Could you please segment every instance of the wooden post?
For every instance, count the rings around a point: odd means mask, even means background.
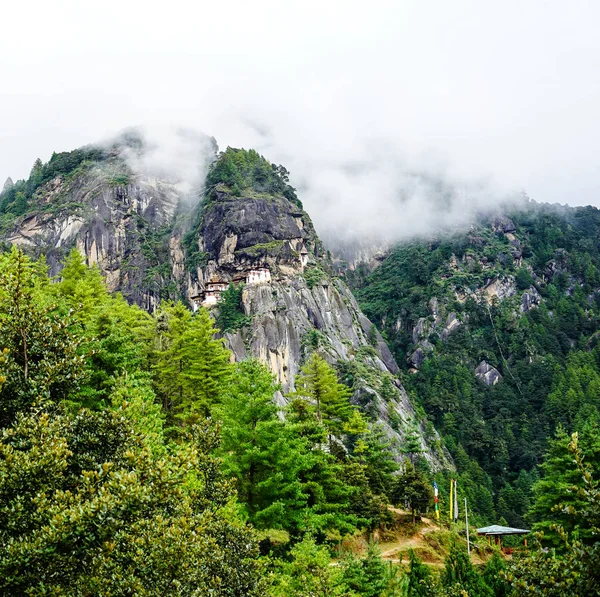
[[[467,503],[467,499],[465,496],[464,500],[465,504],[465,511],[466,531],[468,553],[470,556],[470,547],[469,526],[468,522]]]

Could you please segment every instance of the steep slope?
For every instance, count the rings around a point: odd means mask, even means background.
[[[434,468],[449,464],[443,451],[431,449],[437,439],[435,431],[420,421],[396,376],[398,366],[378,331],[363,314],[345,283],[331,275],[331,266],[310,219],[299,202],[284,173],[281,180],[271,180],[270,166],[256,153],[228,149],[214,166],[208,178],[209,193],[200,208],[195,224],[183,240],[188,263],[197,262],[185,283],[190,299],[202,300],[212,282],[225,285],[236,283],[250,272],[264,272],[267,280],[249,281],[243,288],[238,306],[245,316],[238,329],[227,329],[225,338],[237,361],[253,356],[268,364],[280,382],[284,393],[294,390],[294,381],[306,357],[314,350],[319,349],[332,364],[336,364],[354,391],[354,401],[384,428],[396,450],[400,451],[405,435],[415,429],[421,439],[423,451]],[[234,164],[233,169],[223,167],[229,161]],[[264,167],[268,174],[258,173]]]
[[[168,170],[157,168],[146,172],[143,159],[151,150],[138,131],[132,130],[102,147],[90,146],[69,152],[54,154],[47,164],[37,160],[27,181],[18,181],[0,194],[0,235],[5,242],[21,246],[36,256],[44,254],[53,275],[58,273],[61,262],[72,247],[76,246],[87,258],[88,264],[97,264],[104,274],[111,291],[120,291],[129,300],[149,309],[154,309],[160,299],[180,297],[180,290],[173,284],[169,240],[175,218],[185,196],[183,182]],[[215,154],[214,140],[202,136],[198,143],[198,164]]]
[[[497,513],[518,527],[527,508],[529,491],[548,438],[559,423],[571,431],[598,420],[599,399],[585,389],[594,376],[593,355],[586,374],[572,387],[581,389],[582,399],[557,394],[561,377],[568,370],[572,353],[591,350],[596,345],[600,323],[600,212],[594,208],[567,208],[529,203],[507,215],[487,218],[466,233],[404,244],[392,249],[379,267],[370,273],[367,269],[351,274],[360,305],[368,316],[381,327],[402,370],[401,379],[409,391],[424,407],[431,421],[440,429],[447,445],[464,470],[470,469],[469,457],[489,475],[487,483],[494,487]]]
[[[0,196],[3,241],[46,256],[52,273],[59,273],[61,260],[73,246],[79,248],[90,264],[97,264],[106,277],[110,289],[152,311],[161,299],[182,299],[195,308],[204,300],[219,318],[224,308],[218,299],[229,285],[240,295],[232,309],[239,311],[235,327],[224,325],[225,340],[238,361],[253,355],[268,365],[282,385],[279,401],[285,401],[283,394],[293,390],[295,378],[308,354],[317,349],[337,368],[354,391],[354,401],[385,430],[399,456],[406,433],[416,434],[432,467],[451,466],[433,428],[418,416],[396,376],[399,368],[379,332],[363,314],[345,283],[335,277],[310,219],[288,181],[288,173],[283,167],[273,165],[253,151],[227,149],[211,166],[202,203],[186,211],[180,181],[133,170],[120,144],[105,150],[86,150],[83,155],[60,154],[45,165],[37,164],[29,181],[16,183]],[[143,143],[134,138],[134,149],[142,155]],[[52,166],[53,160],[66,164],[60,171]],[[31,183],[34,175],[40,179],[39,185]]]

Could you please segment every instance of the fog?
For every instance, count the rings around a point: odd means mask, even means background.
[[[215,136],[220,147],[255,147],[271,161],[284,164],[319,232],[330,239],[356,235],[395,239],[436,232],[440,226],[468,224],[477,212],[499,206],[523,190],[536,201],[600,205],[600,170],[597,166],[597,141],[600,137],[600,39],[596,33],[600,4],[581,1],[516,2],[488,3],[473,1],[274,2],[152,2],[107,0],[98,6],[60,0],[53,3],[27,2],[3,8],[3,30],[0,40],[0,179],[26,177],[35,159],[107,138],[126,127],[141,124],[154,143],[152,166],[178,170],[192,190],[204,171],[195,167],[187,142],[173,141],[172,131],[182,127]]]

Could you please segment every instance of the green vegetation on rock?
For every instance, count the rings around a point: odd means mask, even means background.
[[[220,153],[211,166],[206,181],[206,186],[210,196],[219,183],[225,185],[234,196],[240,196],[247,190],[270,195],[281,195],[302,209],[302,204],[297,197],[295,189],[289,185],[289,173],[283,166],[272,164],[254,150],[236,149],[229,147],[225,151]]]
[[[570,433],[598,423],[600,408],[597,391],[600,369],[595,337],[600,324],[600,212],[594,208],[564,208],[532,204],[503,218],[493,218],[471,228],[470,232],[397,245],[372,273],[360,268],[349,277],[365,314],[378,325],[403,370],[402,381],[413,398],[421,404],[459,466],[462,486],[474,509],[488,520],[503,518],[512,526],[528,528],[532,487],[540,475],[538,465],[558,424]],[[492,378],[484,375],[493,366]]]

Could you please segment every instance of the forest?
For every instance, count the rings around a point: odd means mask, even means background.
[[[532,502],[532,513],[547,524],[546,535],[554,543],[550,551],[531,550],[508,564],[498,553],[489,553],[485,564],[474,566],[459,536],[450,531],[446,562],[438,573],[411,551],[407,566],[384,561],[374,538],[394,524],[391,506],[402,506],[418,517],[432,508],[432,474],[423,463],[417,447],[407,443],[405,462],[394,461],[381,434],[351,403],[341,375],[316,351],[307,359],[285,408],[272,402],[277,383],[263,365],[253,360],[233,364],[210,314],[202,308],[194,313],[180,303],[165,302],[151,315],[108,292],[98,268],[89,268],[75,249],[66,259],[60,278],[50,279],[43,259],[35,262],[15,248],[0,255],[0,592],[7,595],[267,595],[279,596],[354,595],[460,595],[481,596],[594,594],[598,587],[598,486],[589,466],[600,454],[599,437],[591,426],[570,437],[569,418],[549,446]],[[596,355],[573,353],[569,365],[555,375],[557,393],[581,370],[596,372]],[[360,553],[342,547],[349,537],[366,537],[367,548]],[[474,457],[466,455],[463,475],[470,475]],[[589,402],[585,394],[573,398],[575,407]]]

